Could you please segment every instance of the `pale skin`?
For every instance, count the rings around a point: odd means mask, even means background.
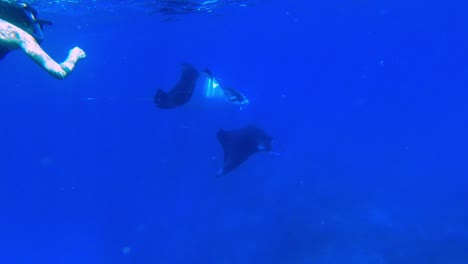
[[[20,28],[4,20],[0,19],[0,46],[5,47],[11,50],[21,49],[34,61],[53,76],[58,79],[63,79],[67,77],[69,73],[73,71],[76,63],[81,59],[85,58],[86,56],[85,52],[80,48],[76,47],[70,50],[68,56],[64,62],[58,63],[54,60],[46,53],[32,36]]]

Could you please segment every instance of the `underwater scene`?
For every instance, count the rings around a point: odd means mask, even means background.
[[[178,263],[223,264],[468,264],[468,29],[467,2],[363,0],[77,0],[0,0],[0,141],[0,264],[174,264]]]

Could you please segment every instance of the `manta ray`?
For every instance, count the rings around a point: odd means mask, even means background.
[[[225,98],[231,103],[240,105],[244,105],[249,103],[249,100],[241,93],[237,90],[231,87],[221,86],[215,78],[211,71],[212,70],[206,69],[201,72],[205,74],[206,74],[210,80],[210,84],[208,88],[209,89],[213,89],[220,88]]]
[[[214,99],[221,98],[232,104],[239,105],[245,105],[249,103],[249,100],[241,93],[234,88],[221,86],[219,84],[209,69],[205,69],[200,73],[195,67],[190,64],[183,64],[181,75],[176,85],[168,91],[165,91],[158,89],[153,99],[157,107],[163,109],[172,109],[184,105],[194,98],[193,100],[197,101],[200,96],[204,99]],[[197,87],[197,83],[202,72],[208,79],[208,84],[203,87]]]
[[[272,148],[272,137],[267,134],[264,130],[260,129],[253,125],[251,125],[235,130],[228,130],[220,129],[217,134],[217,138],[222,147],[224,155],[224,161],[223,168],[218,173],[218,177],[225,175],[238,167],[247,160],[254,154],[258,152],[271,152]]]
[[[182,64],[182,72],[179,80],[175,86],[170,90],[166,92],[160,89],[158,89],[154,97],[154,102],[159,108],[164,109],[171,109],[183,105],[189,101],[192,96],[194,90],[199,76],[199,73],[196,68],[189,64]]]

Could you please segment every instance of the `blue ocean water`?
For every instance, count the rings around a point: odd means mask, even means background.
[[[253,6],[220,8],[211,13],[183,15],[165,23],[159,15],[124,6],[125,2],[112,5],[119,11],[93,10],[77,14],[72,10],[38,9],[42,18],[52,20],[54,25],[46,28],[43,48],[61,62],[71,47],[80,46],[88,55],[65,81],[54,80],[20,51],[11,52],[0,63],[1,88],[0,111],[2,148],[0,160],[0,263],[92,264],[111,263],[233,263],[306,264],[357,263],[425,263],[468,264],[467,124],[468,44],[466,4],[419,1],[369,1],[363,0],[259,1]],[[252,103],[244,108],[214,108],[198,105],[165,111],[156,108],[151,99],[156,89],[169,87],[177,80],[181,63],[190,63],[201,69],[208,67],[222,80],[245,93]],[[258,153],[232,173],[221,178],[214,177],[222,162],[222,150],[215,135],[219,128],[232,129],[255,123],[274,137],[274,151],[280,155]]]

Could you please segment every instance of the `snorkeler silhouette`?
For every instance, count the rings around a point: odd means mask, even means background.
[[[224,156],[224,161],[223,168],[218,173],[218,177],[225,175],[238,167],[247,160],[254,154],[258,152],[271,152],[272,148],[272,138],[264,131],[252,125],[235,130],[229,130],[220,129],[217,134],[217,138],[222,147]]]

